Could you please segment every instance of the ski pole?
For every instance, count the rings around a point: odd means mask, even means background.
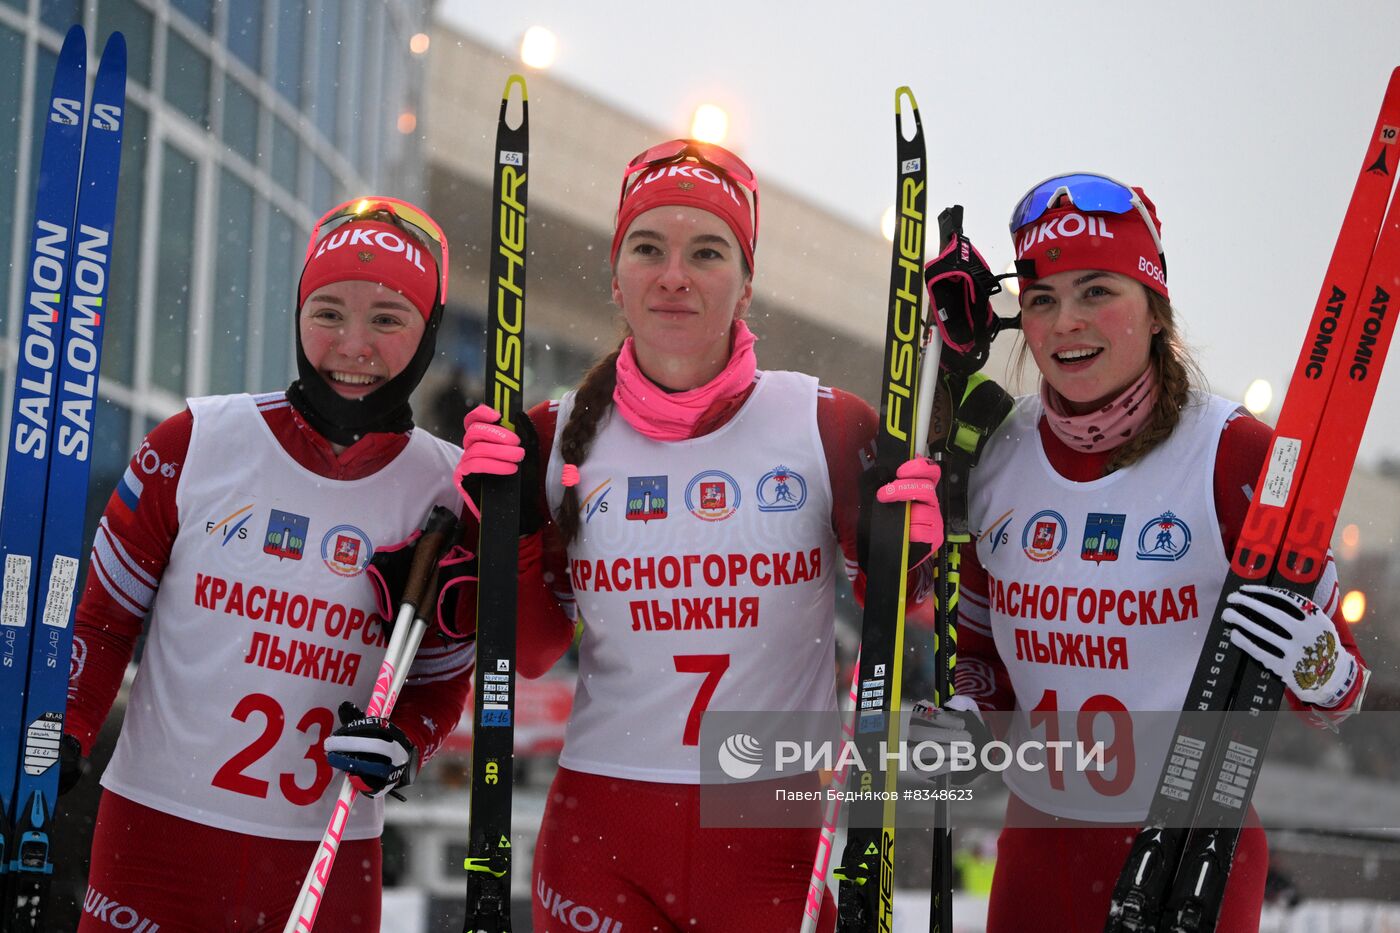
[[[391,713],[428,624],[426,619],[436,601],[438,560],[451,543],[457,520],[452,511],[442,506],[434,506],[425,521],[422,534],[416,543],[403,597],[366,712],[368,717],[386,717]],[[354,786],[348,774],[342,781],[339,794],[313,863],[309,869],[283,933],[309,933],[314,925],[356,794]]]
[[[848,780],[849,764],[834,769],[831,785],[834,793],[827,801],[824,810],[820,836],[804,907],[804,915],[799,933],[815,933],[820,916],[827,875],[841,810],[841,799]],[[848,699],[851,707],[844,719],[842,730],[842,740],[846,743],[852,742],[854,735],[860,658],[858,653],[854,663]]]
[[[935,611],[935,705],[939,707],[950,699],[952,691],[952,670],[956,662],[954,609],[956,601],[956,585],[953,581],[952,548],[946,534],[936,554]],[[934,802],[934,841],[932,849],[932,885],[929,924],[930,933],[951,933],[953,924],[952,907],[952,855],[951,810],[948,799],[949,777],[944,775],[936,779],[937,796]],[[920,391],[921,425],[925,426],[919,450],[926,453],[927,421],[930,416],[943,343],[941,331],[935,326],[926,353]],[[962,222],[962,208],[957,205],[942,212],[939,218],[941,249],[960,233]],[[940,475],[939,494],[941,510],[947,512],[947,481]],[[945,459],[940,452],[933,458],[941,464]],[[937,308],[929,308],[930,318],[939,313]],[[954,411],[955,402],[950,396],[950,416]],[[926,400],[929,408],[927,416],[922,410]]]

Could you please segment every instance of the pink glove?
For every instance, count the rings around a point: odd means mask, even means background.
[[[525,452],[518,435],[497,423],[501,417],[500,413],[482,403],[464,417],[463,453],[454,472],[454,485],[473,514],[480,518],[479,509],[464,484],[468,476],[475,474],[510,475],[518,471],[520,462],[524,459]]]
[[[933,549],[940,548],[944,539],[944,525],[936,494],[936,484],[940,476],[940,467],[927,458],[916,458],[905,462],[896,470],[896,479],[879,488],[876,493],[877,500],[883,503],[910,502],[910,541],[931,545]]]

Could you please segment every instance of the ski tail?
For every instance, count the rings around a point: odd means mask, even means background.
[[[1279,417],[1269,457],[1261,472],[1220,598],[1216,606],[1144,827],[1135,841],[1116,885],[1105,930],[1110,931],[1155,930],[1191,827],[1220,792],[1212,765],[1218,765],[1225,740],[1218,718],[1197,715],[1224,712],[1246,695],[1240,690],[1242,674],[1261,689],[1267,675],[1232,645],[1222,616],[1226,596],[1245,583],[1286,582],[1289,576],[1276,577],[1285,540],[1304,534],[1306,541],[1286,563],[1314,566],[1319,574],[1337,509],[1317,507],[1333,485],[1338,506],[1369,407],[1384,346],[1381,337],[1388,298],[1368,315],[1358,307],[1386,292],[1367,292],[1362,286],[1380,287],[1390,247],[1377,245],[1394,237],[1395,203],[1390,199],[1400,147],[1400,68],[1391,76]],[[1224,795],[1238,802],[1241,819],[1248,802],[1231,779]],[[1349,374],[1359,367],[1367,376],[1358,380]],[[1367,393],[1364,402],[1346,386]],[[1282,688],[1274,685],[1275,708]],[[1304,583],[1294,571],[1292,585]]]
[[[473,734],[472,788],[468,836],[465,933],[503,933],[510,930],[511,837],[514,719],[516,696],[515,650],[517,610],[518,541],[522,491],[519,471],[511,475],[482,477]],[[486,338],[487,364],[486,396],[506,427],[516,431],[526,415],[522,399],[525,320],[527,185],[529,150],[528,99],[525,78],[512,74],[505,85],[498,119],[494,169],[491,266]],[[509,110],[516,87],[519,91],[519,118],[517,126],[510,125]]]
[[[896,90],[897,192],[897,228],[892,253],[886,338],[874,467],[893,475],[898,466],[914,455],[919,357],[925,323],[922,312],[924,241],[927,197],[926,148],[917,103],[908,86]],[[872,504],[865,607],[862,628],[855,740],[863,762],[878,761],[880,740],[890,749],[898,746],[908,559],[909,504]],[[841,865],[837,929],[843,933],[864,933],[893,928],[895,810],[898,770],[885,770],[882,800],[855,799],[849,808],[847,842]],[[857,792],[876,793],[875,776],[868,768],[857,772]]]

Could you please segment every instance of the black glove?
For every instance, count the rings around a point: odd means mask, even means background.
[[[354,704],[348,701],[342,703],[338,712],[343,725],[326,738],[324,745],[327,761],[332,767],[347,773],[358,790],[372,798],[378,798],[398,788],[409,786],[416,775],[418,760],[417,749],[404,732],[388,719],[368,716]]]
[[[406,587],[413,557],[413,546],[422,533],[416,530],[408,539],[375,550],[366,572],[375,594],[377,616],[387,635],[392,635],[394,621]],[[459,545],[453,545],[438,562],[438,601],[436,607],[425,607],[425,617],[432,620],[434,612],[441,631],[452,631],[459,601],[466,590],[461,584],[476,579],[476,556]]]
[[[1001,329],[1018,326],[1014,321],[1004,321],[998,318],[992,308],[990,298],[1001,291],[999,277],[993,274],[976,248],[962,232],[962,207],[954,206],[943,211],[939,218],[941,234],[945,245],[938,256],[925,265],[924,274],[931,307],[945,347],[940,357],[940,369],[965,375],[979,370],[986,362],[993,337]]]
[[[59,755],[59,775],[58,794],[61,796],[66,794],[84,778],[90,769],[90,762],[82,753],[80,744],[77,738],[65,733],[60,740]]]
[[[861,571],[868,573],[871,517],[872,509],[889,507],[876,502],[876,493],[880,487],[895,479],[895,471],[884,468],[876,464],[863,471],[858,481],[859,505],[857,528],[857,560]],[[929,544],[910,541],[908,567],[916,567],[926,559],[930,551]]]

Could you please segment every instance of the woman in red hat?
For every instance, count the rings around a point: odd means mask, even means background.
[[[336,710],[368,701],[386,643],[366,569],[375,548],[408,539],[432,503],[461,506],[448,478],[460,449],[415,428],[408,400],[432,359],[446,292],[446,244],[438,225],[412,205],[384,197],[343,204],[323,217],[311,237],[297,298],[297,378],[286,392],[196,398],[149,433],[103,512],[76,623],[62,765],[69,785],[77,779],[121,683],[147,615],[151,619],[114,757],[105,771],[81,931],[142,929],[180,931],[281,929],[317,851],[341,782],[333,766],[348,771],[369,796],[353,809],[318,918],[325,930],[379,930],[383,793],[407,782],[461,716],[472,655],[470,646],[425,640],[390,720],[363,720],[337,731]]]
[[[1011,793],[990,899],[988,930],[1100,930],[1137,824],[1145,818],[1166,751],[1165,735],[1183,704],[1272,433],[1233,402],[1207,393],[1178,333],[1155,208],[1143,191],[1102,176],[1083,173],[1049,178],[1024,195],[1012,216],[1024,344],[1042,376],[1040,392],[1020,399],[985,451],[971,481],[970,524],[975,536],[962,558],[956,694],[942,712],[915,717],[910,740],[948,740],[986,734],[981,711],[1011,711],[1008,741],[1106,741],[1106,769],[1008,769],[1004,776]],[[1340,621],[1337,576],[1330,557],[1312,600],[1267,587],[1244,586],[1225,613],[1236,643],[1282,679],[1291,705],[1319,723],[1333,724],[1358,709],[1367,674],[1348,627]],[[1267,846],[1257,817],[1251,810],[1228,880],[1219,930],[1257,930],[1267,867]],[[1299,678],[1294,670],[1310,646],[1329,643],[1337,649],[1320,676]],[[1167,711],[1156,716],[1127,716],[1127,711]]]
[[[568,648],[581,619],[579,687],[536,851],[532,889],[536,928],[647,931],[796,930],[800,923],[818,837],[815,811],[807,829],[756,829],[701,825],[702,789],[721,779],[712,761],[702,766],[699,737],[702,716],[720,711],[836,711],[833,577],[844,569],[863,593],[857,542],[858,488],[878,422],[868,404],[801,373],[759,370],[746,317],[751,302],[759,199],[753,172],[728,150],[692,140],[673,140],[638,155],[625,172],[611,254],[613,299],[625,322],[626,338],[585,375],[577,390],[529,412],[544,467],[534,532],[522,538],[521,674],[538,675]],[[513,472],[527,451],[489,408],[468,415],[460,474]],[[942,535],[930,465],[916,460],[878,493],[884,501],[913,500],[915,539],[936,546]],[[828,896],[824,930],[835,921]]]

